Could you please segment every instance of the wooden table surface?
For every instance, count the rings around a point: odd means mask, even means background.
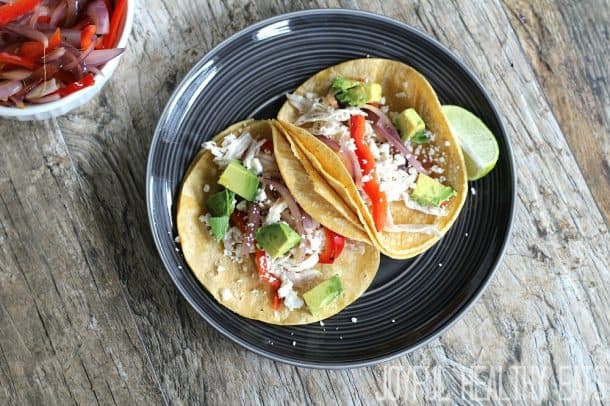
[[[133,34],[119,68],[97,99],[59,119],[29,124],[0,119],[0,404],[26,404],[299,403],[368,403],[387,400],[421,404],[431,401],[516,400],[528,404],[565,401],[570,404],[608,402],[610,380],[609,319],[610,119],[609,68],[610,14],[608,0],[371,1],[244,1],[146,0],[138,3]],[[259,20],[285,12],[318,7],[359,8],[391,16],[427,32],[455,51],[479,76],[502,112],[513,144],[519,180],[516,219],[512,241],[497,275],[479,302],[445,334],[411,354],[375,367],[341,371],[301,369],[267,360],[241,348],[221,336],[195,313],[175,288],[159,260],[149,230],[145,206],[145,168],[148,149],[157,120],[171,92],[190,67],[223,38]]]

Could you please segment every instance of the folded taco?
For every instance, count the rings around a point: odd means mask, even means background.
[[[177,210],[177,227],[183,254],[188,265],[202,284],[218,302],[242,316],[274,324],[287,325],[310,323],[333,315],[358,298],[371,283],[379,264],[378,249],[357,240],[367,240],[367,235],[354,215],[350,221],[349,208],[341,209],[341,199],[335,195],[339,206],[334,206],[316,191],[332,197],[334,190],[322,179],[309,176],[301,161],[295,156],[303,153],[291,146],[274,121],[244,121],[230,127],[205,144],[185,175],[179,195]]]
[[[371,241],[385,254],[394,258],[410,258],[430,248],[453,224],[463,206],[467,192],[467,174],[461,150],[456,139],[452,134],[435,92],[423,76],[411,67],[396,61],[369,58],[349,61],[329,68],[316,74],[292,93],[277,115],[290,141],[304,152],[312,166],[357,214]]]

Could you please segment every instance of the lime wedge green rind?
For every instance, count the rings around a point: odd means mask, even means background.
[[[442,109],[448,120],[451,130],[458,139],[463,152],[467,169],[468,177],[470,181],[478,180],[488,174],[496,165],[499,155],[499,147],[496,139],[494,135],[489,129],[479,118],[469,111],[461,107],[452,105],[443,105]]]

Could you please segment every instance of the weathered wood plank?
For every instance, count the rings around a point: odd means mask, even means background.
[[[610,50],[610,9],[606,0],[575,1],[560,0],[554,1],[546,0],[542,1],[503,0],[509,18],[529,59],[551,107],[564,133],[600,209],[605,216],[606,222],[610,222]]]
[[[0,131],[9,159],[0,164],[0,188],[2,192],[0,247],[0,278],[0,404],[52,399],[61,404],[72,396],[83,402],[112,400],[111,393],[119,404],[139,400],[160,404],[163,396],[178,403],[343,403],[366,404],[389,397],[418,405],[441,399],[463,402],[474,397],[463,386],[491,389],[501,371],[500,388],[485,395],[496,402],[512,398],[528,404],[567,397],[562,367],[585,371],[587,380],[594,384],[587,393],[592,401],[607,388],[608,342],[608,228],[597,208],[500,2],[436,1],[402,2],[364,1],[174,1],[153,0],[139,4],[134,32],[120,68],[99,97],[81,109],[54,122],[27,125],[1,122]],[[519,202],[513,243],[499,274],[477,306],[440,339],[410,355],[377,367],[345,371],[304,370],[275,363],[238,348],[205,324],[176,291],[156,255],[145,215],[144,176],[147,151],[156,121],[173,88],[193,63],[205,52],[228,35],[262,18],[305,7],[358,7],[395,17],[429,32],[454,50],[477,72],[504,113],[515,149],[520,179]],[[62,363],[78,348],[76,341],[84,341],[88,356],[83,361],[92,383],[89,388],[86,373],[76,365],[66,373]],[[53,284],[47,272],[53,275],[69,311],[52,313],[57,301],[44,289]],[[22,317],[37,340],[3,327]],[[521,386],[528,366],[542,369],[530,381],[539,391],[529,392]],[[67,324],[68,314],[80,340],[56,339]],[[24,145],[6,134],[31,132],[36,143]],[[42,151],[63,159],[46,171]],[[37,367],[35,379],[23,372],[25,365]],[[42,295],[39,301],[27,297],[29,286]],[[127,366],[126,378],[114,363],[116,359]],[[45,332],[39,319],[44,320],[51,339],[39,339]],[[86,330],[94,314],[98,329]],[[107,390],[102,386],[101,376],[109,382]],[[163,394],[154,389],[157,378]],[[17,226],[4,220],[16,218]]]
[[[101,238],[80,192],[79,181],[56,124],[52,121],[33,125],[4,121],[0,128],[0,140],[5,158],[0,163],[0,363],[0,404],[102,404],[148,402],[161,399],[134,321],[115,271],[97,258],[108,255],[97,248]]]

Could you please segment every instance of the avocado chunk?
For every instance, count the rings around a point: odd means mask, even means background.
[[[414,108],[408,108],[401,112],[396,119],[396,125],[400,131],[403,142],[410,140],[419,144],[427,142],[427,138],[425,135],[425,124],[423,120],[416,111]]]
[[[457,193],[452,187],[443,185],[439,181],[424,174],[420,173],[417,179],[415,188],[411,194],[411,197],[414,201],[423,206],[430,206],[437,207],[441,205],[441,204],[457,194]]]
[[[254,201],[256,196],[259,183],[257,176],[252,172],[246,168],[237,160],[232,160],[220,176],[218,183],[248,201]]]
[[[366,102],[364,103],[380,103],[382,96],[382,89],[381,85],[377,83],[371,82],[364,84],[364,94]]]
[[[229,216],[220,216],[218,217],[208,217],[208,225],[210,226],[212,234],[215,240],[219,241],[223,239],[228,229],[229,225]]]
[[[334,275],[333,277],[319,284],[305,293],[303,295],[304,300],[307,304],[311,312],[314,316],[318,315],[323,309],[339,297],[339,296],[343,291],[341,280],[338,275]]]
[[[235,193],[227,189],[223,189],[223,190],[213,194],[208,198],[206,202],[206,206],[212,216],[216,217],[227,216],[231,215],[235,208]]]
[[[333,80],[332,88],[338,101],[343,105],[352,106],[361,106],[367,103],[374,102],[380,102],[382,95],[382,89],[380,85],[376,83],[364,83],[354,80],[338,77]]]
[[[259,247],[267,252],[274,259],[285,253],[296,245],[300,243],[301,238],[299,234],[292,229],[288,224],[282,222],[272,224],[259,228],[256,234],[255,238]]]

